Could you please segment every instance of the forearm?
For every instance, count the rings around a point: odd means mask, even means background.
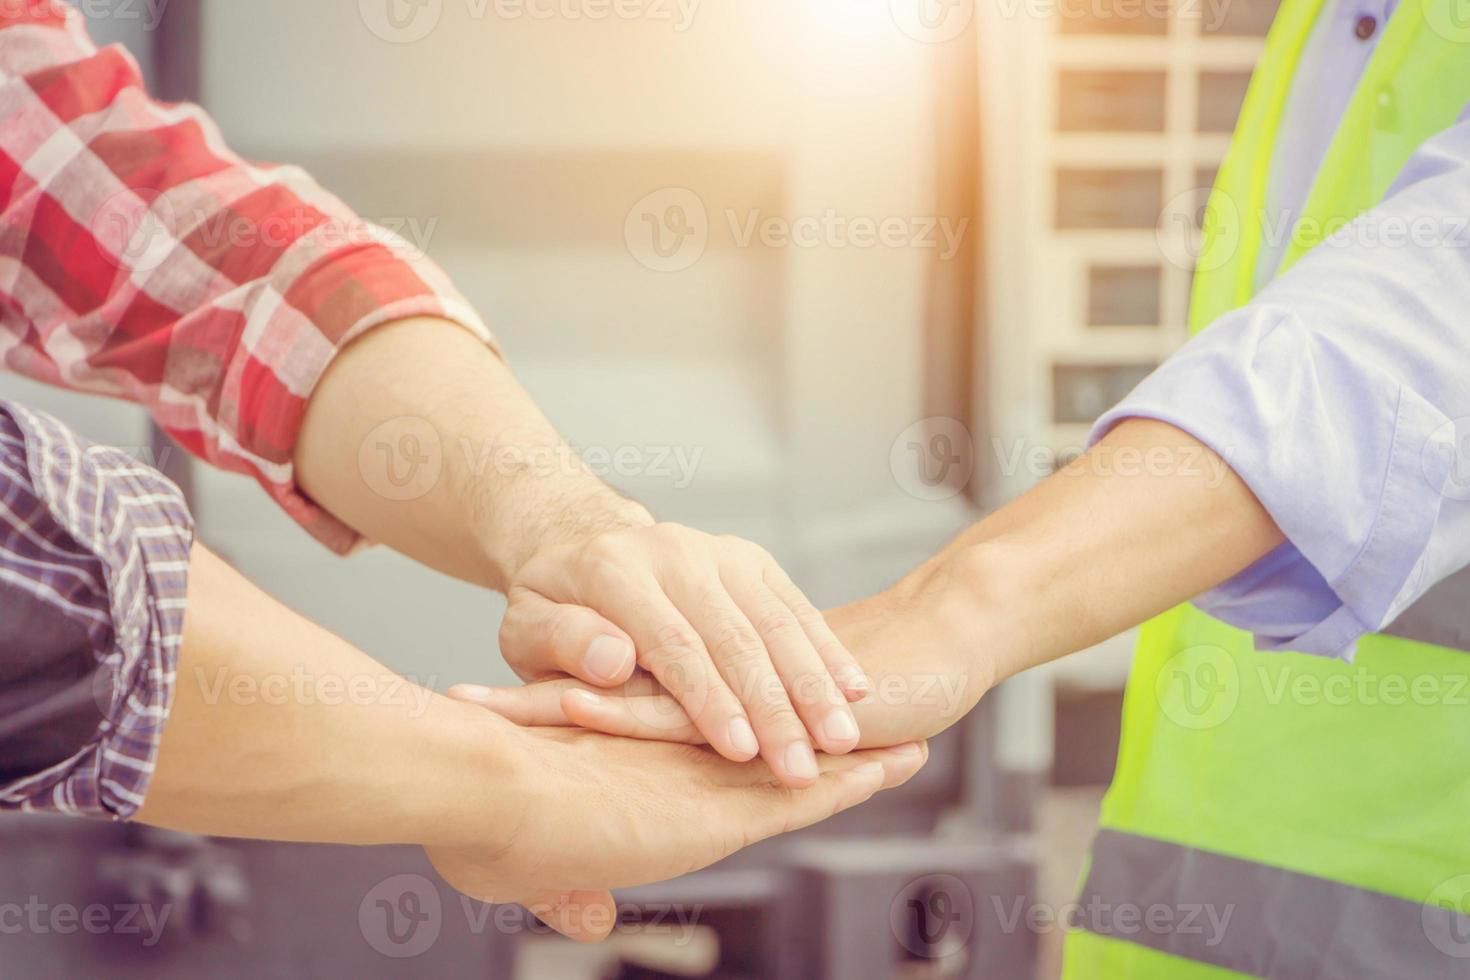
[[[501,359],[480,340],[450,321],[426,318],[385,325],[350,345],[334,362],[312,396],[294,454],[298,480],[314,500],[362,534],[455,577],[503,590],[512,574],[539,547],[574,541],[602,530],[652,523],[646,509],[622,498],[589,471],[541,413]]]
[[[418,843],[493,846],[509,840],[521,815],[515,728],[494,715],[452,702],[405,681],[345,642],[270,599],[198,544],[191,563],[187,613],[174,700],[163,733],[157,765],[138,821],[198,833],[281,840],[363,844]]]
[[[1226,581],[1283,542],[1282,533],[1245,483],[1212,451],[1182,431],[1159,422],[1137,419],[1123,422],[1091,450],[1046,481],[967,531],[901,585],[900,590],[935,589],[947,598],[956,623],[963,623],[976,655],[989,658],[996,680],[1095,644]]]

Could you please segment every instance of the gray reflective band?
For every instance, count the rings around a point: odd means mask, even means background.
[[[1435,904],[1425,904],[1203,850],[1105,829],[1094,843],[1090,870],[1073,915],[1073,927],[1245,974],[1268,978],[1470,978],[1470,917]]]
[[[1470,567],[1441,581],[1381,632],[1392,636],[1464,650],[1470,650]]]

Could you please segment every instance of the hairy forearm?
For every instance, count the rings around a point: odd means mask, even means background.
[[[585,468],[495,353],[464,329],[448,321],[422,317],[380,327],[347,347],[330,367],[310,400],[294,457],[299,482],[313,499],[364,535],[457,578],[503,590],[514,573],[538,548],[576,541],[598,531],[652,523],[645,509],[619,496]]]
[[[364,844],[417,843],[489,846],[510,839],[520,813],[517,729],[496,716],[447,700],[404,680],[353,647],[270,599],[198,544],[191,563],[188,609],[175,693],[140,822],[199,833],[278,840]]]

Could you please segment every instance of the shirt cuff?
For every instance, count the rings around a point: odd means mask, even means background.
[[[182,494],[168,479],[119,450],[92,445],[49,416],[0,400],[0,468],[4,474],[0,519],[0,585],[8,605],[28,613],[0,645],[5,657],[0,693],[8,707],[0,719],[0,808],[115,819],[131,818],[144,801],[172,698],[182,637],[193,524]]]
[[[460,325],[500,354],[500,349],[488,327],[435,263],[390,232],[364,222],[346,222],[320,229],[292,247],[307,254],[322,253],[280,289],[281,301],[251,309],[232,371],[239,393],[237,429],[243,455],[253,459],[256,478],[291,518],[334,552],[346,555],[367,543],[357,532],[312,500],[297,483],[292,457],[310,397],[339,351],[378,326],[413,317],[437,317]],[[281,267],[302,266],[299,255]]]
[[[1257,304],[1227,316],[1197,337],[1094,425],[1093,444],[1126,417],[1150,418],[1173,425],[1210,447],[1245,481],[1282,530],[1289,544],[1197,600],[1202,609],[1255,635],[1258,647],[1351,659],[1358,637],[1383,628],[1429,587],[1423,562],[1452,473],[1453,427],[1444,415],[1414,390],[1333,339],[1302,327],[1288,311]]]

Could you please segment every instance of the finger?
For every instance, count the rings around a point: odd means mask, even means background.
[[[576,724],[567,717],[561,706],[562,694],[573,685],[581,686],[583,682],[568,679],[513,687],[491,687],[463,684],[452,686],[446,694],[452,699],[481,706],[495,712],[520,727],[558,727]]]
[[[627,680],[637,665],[633,643],[624,631],[591,609],[584,606],[554,602],[529,589],[514,589],[500,631],[501,653],[523,679],[535,680],[563,673],[601,687],[612,687]]]
[[[824,617],[780,567],[774,565],[767,568],[763,576],[765,583],[791,610],[833,678],[848,700],[860,701],[872,691],[871,681],[856,659],[836,635]]]
[[[566,893],[546,892],[540,893],[521,903],[535,917],[560,934],[578,942],[595,943],[605,940],[617,923],[617,907],[612,895],[606,892],[575,891]]]
[[[599,608],[618,611],[619,620],[636,642],[640,664],[680,703],[713,749],[729,760],[743,762],[755,757],[761,750],[749,718],[710,656],[701,633],[694,628],[652,577],[645,582],[622,579],[604,584],[604,594],[597,598]]]
[[[703,638],[715,667],[728,686],[735,691],[749,715],[763,758],[783,783],[796,788],[812,784],[819,772],[809,733],[796,711],[772,661],[772,655],[750,621],[718,579],[702,579],[697,582],[671,583],[670,593]]]
[[[732,596],[753,623],[769,654],[770,661],[806,730],[825,753],[838,754],[849,752],[857,746],[859,738],[858,726],[844,695],[839,689],[828,666],[786,602],[760,580],[750,584],[748,576],[743,582],[726,582]]]
[[[630,697],[609,697],[582,689],[566,689],[560,696],[560,710],[569,723],[605,734],[638,739],[701,745],[706,743],[706,739],[674,698],[666,694]]]
[[[812,786],[798,790],[789,790],[774,786],[731,788],[729,803],[733,817],[744,822],[743,830],[748,843],[812,825],[865,801],[881,790],[900,785],[920,769],[927,759],[927,749],[921,744],[911,744],[894,749],[862,751],[839,757],[826,757],[823,761],[824,771]]]

